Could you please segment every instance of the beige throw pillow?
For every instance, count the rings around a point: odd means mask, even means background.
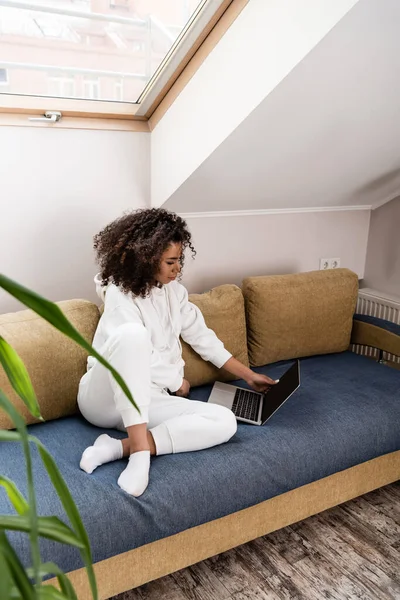
[[[259,366],[286,359],[344,351],[349,347],[352,324],[352,319],[357,301],[358,283],[357,275],[348,269],[335,269],[337,270],[319,271],[287,275],[252,277],[244,279],[242,289],[245,300],[249,358],[251,366]]]
[[[79,346],[61,333],[31,310],[0,315],[0,334],[17,352],[28,370],[44,419],[49,420],[72,414],[77,411],[77,395],[79,382],[86,370],[87,353]],[[99,319],[99,312],[97,306],[85,300],[71,300],[57,303],[68,319],[90,344]],[[14,392],[3,369],[0,364],[0,389],[3,390],[29,424],[37,421],[29,412],[25,405]],[[13,424],[6,414],[0,410],[0,429],[12,429]]]
[[[208,327],[212,329],[224,344],[226,349],[236,358],[248,367],[245,315],[243,297],[240,288],[234,285],[225,284],[217,287],[206,293],[189,295],[189,300],[200,309]],[[217,380],[228,381],[237,378],[222,369],[218,369],[210,363],[205,361],[187,344],[183,341],[183,357],[186,363],[185,370],[185,377],[190,382],[191,386],[197,386]]]

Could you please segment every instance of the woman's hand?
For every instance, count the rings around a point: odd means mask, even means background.
[[[176,396],[183,397],[188,397],[190,390],[190,386],[189,382],[185,379],[184,378],[181,387],[175,393]]]
[[[265,375],[252,372],[252,374],[246,381],[255,391],[260,392],[265,392],[272,386],[276,384],[280,380],[274,380]]]
[[[279,380],[274,380],[264,375],[255,373],[249,368],[232,356],[223,366],[224,369],[236,376],[237,379],[242,379],[248,383],[256,392],[265,392],[272,386],[276,384]]]

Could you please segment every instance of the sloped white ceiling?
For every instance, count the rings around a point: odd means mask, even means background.
[[[290,72],[327,34],[359,0],[255,0],[250,0],[246,5],[207,57],[151,132],[151,206],[161,206],[224,141],[283,80]],[[231,5],[237,8],[242,4],[239,0]]]
[[[343,206],[379,205],[400,194],[400,0],[361,0],[348,13],[181,186],[164,205],[168,209],[183,213],[191,212]],[[238,74],[238,93],[240,93],[240,74]]]

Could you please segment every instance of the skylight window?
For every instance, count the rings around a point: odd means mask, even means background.
[[[137,106],[147,98],[153,99],[182,58],[182,54],[190,48],[203,28],[225,1],[218,0],[0,0],[0,73],[8,85],[0,87],[0,96],[5,95],[65,98],[130,104]]]

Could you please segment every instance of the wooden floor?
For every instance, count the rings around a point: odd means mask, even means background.
[[[115,596],[113,600],[272,600],[291,599],[320,600],[325,599],[338,600],[353,599],[372,600],[400,599],[400,481],[381,489],[254,541],[126,593]]]

